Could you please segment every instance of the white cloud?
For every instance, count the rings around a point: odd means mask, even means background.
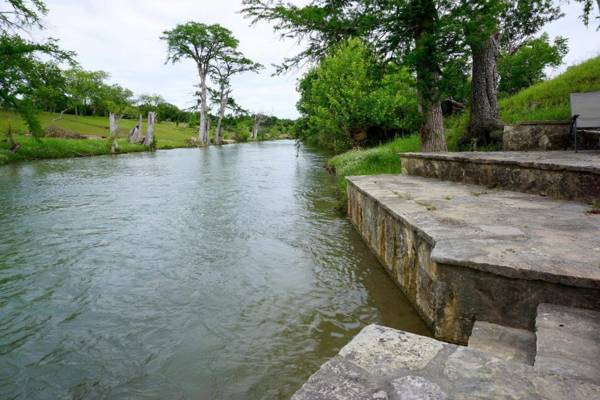
[[[600,55],[600,30],[596,29],[600,22],[595,17],[600,15],[598,8],[593,8],[589,27],[585,27],[580,17],[582,13],[582,7],[580,3],[574,2],[570,4],[563,4],[562,8],[566,15],[561,19],[552,23],[545,27],[544,31],[548,32],[551,38],[558,36],[562,36],[568,39],[569,52],[565,59],[565,64],[551,74],[554,75],[565,70],[569,66],[580,63],[590,58]]]
[[[170,102],[182,107],[189,107],[193,102],[193,86],[198,81],[192,61],[173,65],[165,65],[166,46],[159,38],[162,32],[178,24],[193,20],[208,23],[218,23],[229,28],[240,41],[240,49],[250,58],[269,67],[258,75],[248,74],[237,77],[234,81],[234,95],[241,105],[250,110],[268,112],[283,117],[297,117],[295,106],[298,96],[295,88],[300,72],[272,78],[270,65],[279,63],[285,58],[296,54],[301,50],[294,41],[281,41],[268,24],[260,23],[256,26],[249,26],[249,21],[240,14],[241,0],[67,0],[46,0],[50,11],[46,19],[47,29],[44,34],[60,39],[63,47],[78,52],[78,59],[84,68],[92,70],[103,70],[111,73],[111,80],[133,90],[136,94],[147,93],[158,93]],[[596,20],[591,21],[594,27],[586,29],[578,18],[581,13],[581,5],[576,3],[564,6],[567,16],[546,28],[551,36],[562,35],[569,39],[570,51],[566,59],[566,66],[600,54],[600,32],[595,29]]]

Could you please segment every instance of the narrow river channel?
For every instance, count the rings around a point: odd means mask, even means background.
[[[324,362],[331,357],[366,324],[377,323],[427,335],[427,329],[379,265],[346,218],[335,210],[336,181],[322,167],[326,158],[309,150],[296,148],[292,140],[197,149],[182,149],[143,154],[32,162],[0,167],[0,399],[286,399]]]

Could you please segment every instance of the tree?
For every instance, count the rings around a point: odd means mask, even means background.
[[[245,7],[242,12],[254,22],[265,20],[274,23],[274,29],[286,37],[293,37],[306,44],[305,50],[293,58],[285,60],[279,70],[285,70],[304,61],[319,61],[337,44],[350,37],[361,37],[377,51],[381,62],[396,60],[411,67],[416,73],[417,98],[422,119],[419,131],[422,151],[443,151],[447,149],[444,132],[441,103],[440,81],[442,68],[454,45],[452,31],[459,28],[448,18],[452,9],[448,1],[422,0],[375,0],[347,1],[313,0],[307,6],[299,7],[282,1],[256,0],[244,0]]]
[[[589,19],[591,12],[592,14],[593,4],[594,0],[576,0],[577,2],[582,3],[583,7],[583,11],[582,18],[584,22],[584,23],[587,27],[589,24]],[[600,14],[600,0],[596,0],[596,2],[598,7],[598,11]],[[600,15],[596,18],[600,19]]]
[[[499,91],[501,95],[508,96],[537,83],[545,79],[546,75],[544,71],[548,67],[557,67],[561,65],[564,57],[568,51],[567,40],[561,37],[557,37],[552,44],[547,34],[543,34],[540,38],[532,39],[522,44],[517,50],[512,53],[504,52],[498,60],[498,70],[500,77]]]
[[[22,38],[17,34],[21,31],[33,26],[43,28],[40,17],[47,12],[44,2],[40,0],[6,0],[5,4],[8,8],[0,11],[0,102],[6,107],[14,108],[26,122],[31,132],[37,137],[41,132],[41,125],[36,115],[36,105],[33,100],[35,92],[39,94],[44,85],[44,71],[48,69],[48,65],[41,61],[40,56],[44,56],[46,63],[50,62],[59,63],[64,62],[73,64],[74,53],[60,49],[56,40],[50,39],[42,43],[36,43]]]
[[[218,58],[215,64],[212,68],[212,77],[218,87],[217,97],[218,101],[217,125],[215,133],[215,143],[220,146],[222,139],[222,124],[226,109],[228,106],[231,93],[231,78],[233,75],[245,72],[256,72],[263,67],[261,64],[256,63],[245,57],[239,51],[231,50]]]
[[[207,79],[212,68],[217,60],[227,53],[238,47],[238,41],[233,36],[231,31],[217,24],[211,25],[195,22],[190,22],[178,25],[174,29],[163,32],[161,39],[166,41],[168,45],[168,51],[167,62],[175,63],[185,59],[192,59],[196,64],[200,81],[200,105],[199,142],[203,145],[208,145],[207,114],[208,107],[207,88]]]
[[[3,35],[13,34],[19,30],[23,30],[29,27],[35,26],[39,28],[44,28],[40,18],[48,12],[44,2],[41,0],[4,0],[5,6],[9,6],[9,9],[0,11],[0,34]]]
[[[96,110],[102,102],[104,95],[104,80],[108,78],[109,74],[103,71],[86,71],[78,67],[65,71],[67,95],[70,107],[75,111],[75,115],[90,113],[95,114]]]
[[[67,106],[68,100],[66,94],[66,80],[62,70],[59,67],[56,61],[38,63],[36,67],[36,74],[39,75],[39,84],[32,87],[29,96],[36,108],[53,113],[59,110],[64,110]]]
[[[41,134],[41,126],[36,116],[36,109],[33,97],[38,90],[44,87],[45,80],[43,63],[39,57],[43,55],[55,62],[72,62],[73,53],[67,52],[59,48],[55,41],[51,40],[45,43],[38,44],[23,39],[18,36],[0,35],[0,103],[6,107],[14,108],[23,118],[28,125],[31,132],[35,135]]]
[[[136,100],[137,107],[143,116],[147,116],[148,112],[153,111],[157,111],[158,105],[165,102],[163,97],[157,94],[140,94]]]
[[[464,40],[470,50],[472,59],[471,109],[468,132],[463,139],[464,142],[475,141],[480,145],[485,145],[501,137],[503,125],[499,118],[498,101],[498,73],[497,60],[503,49],[509,52],[515,51],[546,24],[562,16],[559,8],[550,0],[460,0],[454,12],[455,19],[463,28]]]
[[[182,120],[182,111],[176,106],[164,101],[159,103],[156,107],[157,117],[159,121],[169,121],[177,123]]]
[[[299,133],[301,138],[337,153],[366,143],[376,143],[397,135],[411,132],[418,128],[419,122],[414,85],[414,79],[406,68],[398,67],[391,63],[384,66],[378,65],[372,52],[360,39],[351,39],[339,45],[300,81],[298,89],[301,96],[297,106],[302,116],[302,129]]]

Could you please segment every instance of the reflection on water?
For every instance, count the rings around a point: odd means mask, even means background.
[[[335,211],[335,182],[322,167],[323,157],[302,149],[297,156],[293,142],[287,141],[203,149],[185,149],[145,154],[28,163],[0,167],[0,399],[188,398],[286,398],[366,324],[377,323],[427,334],[426,328],[372,256],[348,221]]]

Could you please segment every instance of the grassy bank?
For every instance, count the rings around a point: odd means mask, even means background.
[[[17,114],[7,111],[0,111],[0,165],[18,161],[89,156],[110,154],[108,119],[104,117],[64,115],[60,119],[58,114],[46,113],[40,113],[39,118],[43,128],[57,127],[69,134],[85,135],[89,139],[72,139],[49,137],[44,137],[38,140],[26,134],[28,130],[24,122]],[[178,126],[170,122],[156,123],[155,134],[158,149],[165,149],[190,146],[186,141],[195,134],[194,130],[182,124]],[[147,151],[144,146],[129,144],[126,139],[128,133],[138,121],[122,119],[119,123],[119,153]],[[21,147],[15,152],[10,152],[8,139],[5,135],[9,128],[13,131],[15,140]]]
[[[396,139],[390,142],[370,149],[352,150],[334,157],[328,161],[328,167],[333,170],[338,178],[338,184],[340,191],[341,202],[345,202],[346,190],[347,183],[345,177],[356,175],[371,175],[387,173],[400,173],[401,169],[398,153],[405,152],[415,152],[420,150],[419,138],[416,134],[411,136]]]
[[[501,119],[508,124],[531,121],[553,121],[570,119],[570,93],[577,92],[591,92],[600,90],[600,57],[596,57],[585,62],[568,68],[565,72],[554,78],[532,86],[510,97],[500,100],[499,104]]]
[[[46,113],[40,113],[39,116],[43,129],[47,128],[51,126],[56,126],[66,131],[91,136],[96,139],[101,139],[109,137],[108,118],[104,117],[64,115],[60,120],[58,114]],[[158,149],[164,149],[190,146],[186,141],[197,133],[194,129],[190,128],[185,124],[177,125],[171,122],[160,122],[155,125],[155,134]],[[12,112],[0,111],[0,134],[4,134],[10,126],[14,132],[18,135],[26,133],[28,130],[25,124],[19,116]],[[136,125],[137,121],[126,119],[122,119],[118,121],[119,129],[118,135],[122,138],[126,138],[130,130]]]
[[[110,154],[110,145],[108,141],[104,140],[77,140],[53,138],[43,138],[39,141],[27,136],[20,136],[17,141],[21,147],[15,152],[10,152],[8,142],[0,141],[0,165],[15,162],[29,160],[91,156],[96,155]],[[119,140],[119,152],[123,153],[144,151],[147,149],[142,145],[135,145],[127,143],[126,141]]]

